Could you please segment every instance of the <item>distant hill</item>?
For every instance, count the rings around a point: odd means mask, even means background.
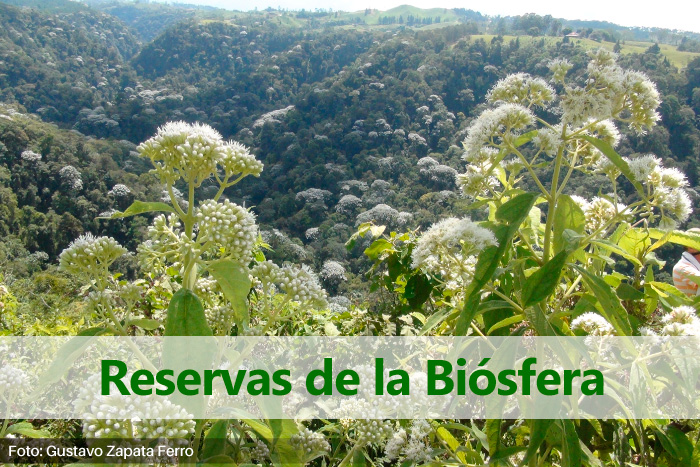
[[[66,13],[56,14],[31,8],[20,8],[0,3],[0,90],[0,100],[19,103],[53,121],[75,121],[80,110],[85,107],[92,108],[100,102],[114,98],[119,88],[129,82],[127,60],[137,53],[140,47],[139,41],[122,22],[110,15],[88,8],[80,8]]]

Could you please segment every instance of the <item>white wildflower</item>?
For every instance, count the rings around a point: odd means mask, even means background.
[[[231,141],[224,144],[220,152],[218,162],[224,170],[226,177],[241,177],[251,175],[258,177],[261,173],[263,169],[263,163],[259,161],[251,154],[246,146],[234,141]]]
[[[568,72],[573,66],[568,60],[564,59],[554,59],[548,63],[548,66],[553,75],[553,81],[559,83],[563,83]]]
[[[279,272],[279,286],[291,300],[304,303],[308,303],[318,308],[323,308],[327,306],[327,296],[325,291],[321,286],[318,277],[305,265],[301,267],[291,266],[284,266]]]
[[[590,335],[599,336],[610,335],[614,335],[614,329],[608,321],[599,314],[591,312],[587,312],[574,319],[571,323],[571,330],[580,330],[585,332]]]
[[[480,196],[484,196],[488,194],[490,189],[497,187],[499,183],[497,178],[492,174],[487,172],[488,169],[481,165],[467,165],[465,173],[457,175],[457,183],[466,197],[474,199]]]
[[[110,237],[96,237],[89,233],[80,236],[70,244],[67,248],[63,250],[59,257],[59,268],[62,270],[72,274],[93,274],[96,272],[106,273],[107,269],[114,261],[127,252],[116,240]]]
[[[30,150],[26,150],[21,153],[21,159],[28,162],[32,163],[36,163],[40,161],[41,161],[42,157],[41,154],[39,154]]]
[[[615,204],[604,198],[594,197],[591,201],[582,206],[586,219],[586,229],[591,232],[595,231],[601,228],[613,219],[614,217],[624,213],[626,209],[625,205],[619,203]]]
[[[0,399],[7,401],[11,398],[14,397],[13,394],[28,390],[29,378],[27,374],[22,370],[8,364],[3,364],[0,368]]]
[[[509,103],[518,104],[527,107],[535,106],[540,107],[545,107],[554,100],[556,93],[552,87],[547,82],[540,78],[534,78],[528,74],[524,73],[516,73],[508,76],[499,81],[487,94],[487,100],[492,103]]]
[[[467,136],[463,142],[464,147],[468,157],[477,157],[483,146],[491,144],[498,137],[502,137],[506,134],[521,131],[534,124],[534,116],[530,110],[520,105],[511,103],[506,103],[494,109],[489,109],[483,112],[471,125],[468,130]]]
[[[307,427],[302,427],[298,432],[291,436],[289,442],[294,448],[308,455],[308,454],[320,452],[330,452],[331,446],[323,435],[322,433],[312,431]]]
[[[108,193],[109,196],[112,196],[116,198],[123,198],[128,197],[131,192],[131,191],[126,185],[122,184],[116,184]]]
[[[643,183],[647,181],[649,176],[661,163],[660,159],[652,154],[648,154],[646,155],[634,158],[628,161],[630,171],[634,179]]]
[[[242,207],[227,200],[222,203],[211,200],[202,203],[197,210],[197,223],[199,230],[197,237],[198,243],[205,244],[210,242],[217,247],[222,249],[222,256],[232,259],[243,265],[247,265],[252,260],[253,250],[258,232],[253,213]]]
[[[320,272],[320,277],[325,283],[329,283],[336,284],[347,280],[346,272],[344,267],[339,262],[331,260],[327,260],[323,265]]]
[[[217,161],[221,159],[224,144],[221,135],[208,125],[190,124],[183,122],[169,122],[158,129],[157,134],[138,146],[139,154],[151,160],[161,181],[167,185],[171,185],[180,178],[197,186],[210,177],[215,170]]]
[[[60,169],[59,173],[62,183],[71,190],[78,191],[82,189],[83,185],[81,174],[75,167],[71,165],[67,165]]]

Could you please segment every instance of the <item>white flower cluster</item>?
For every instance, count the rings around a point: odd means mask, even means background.
[[[131,191],[126,185],[122,184],[116,184],[108,193],[109,196],[112,196],[116,198],[124,198],[128,196],[131,192]]]
[[[441,164],[431,157],[420,158],[417,164],[421,175],[427,178],[430,182],[444,186],[453,186],[457,176],[457,171],[451,167]]]
[[[577,152],[581,161],[581,165],[586,168],[591,167],[595,168],[599,172],[604,172],[606,165],[610,163],[608,158],[604,156],[601,152],[586,141],[576,138],[569,145],[569,153]],[[613,120],[607,119],[608,120],[596,121],[590,120],[584,124],[585,130],[577,130],[584,134],[593,136],[607,143],[614,148],[618,146],[621,136],[619,131]],[[560,131],[561,124],[556,129]]]
[[[279,123],[281,119],[285,117],[288,112],[292,111],[296,107],[293,105],[280,109],[274,110],[262,115],[253,123],[252,128],[259,128],[263,126],[267,123]]]
[[[430,462],[432,459],[430,445],[427,438],[430,434],[432,430],[428,421],[420,419],[416,419],[412,421],[410,428],[410,436],[403,427],[396,431],[385,447],[385,456],[387,460],[392,461],[397,460],[401,463],[405,462],[418,463],[420,464]]]
[[[516,134],[534,124],[534,115],[529,109],[520,105],[511,103],[507,103],[495,108],[484,111],[470,126],[463,144],[466,153],[464,157],[468,160],[473,158],[477,159],[484,146],[491,145],[496,146],[499,144],[498,140]]]
[[[314,241],[320,238],[320,229],[317,227],[312,227],[314,228],[310,228],[305,231],[305,238],[309,241]]]
[[[573,66],[568,60],[564,59],[554,59],[547,64],[553,76],[553,81],[557,83],[563,83],[568,72]]]
[[[234,312],[231,306],[227,303],[223,304],[206,307],[205,314],[208,323],[212,330],[227,333],[232,328],[234,317]]]
[[[223,250],[222,255],[243,265],[247,265],[252,259],[254,247],[258,232],[253,213],[238,205],[227,200],[221,203],[213,200],[208,200],[200,204],[197,210],[197,223],[199,230],[196,240],[203,245],[210,243],[214,246]]]
[[[362,200],[356,196],[349,194],[341,197],[338,202],[336,206],[336,211],[342,214],[353,214],[358,208],[362,206]]]
[[[385,204],[379,204],[372,208],[359,214],[356,218],[356,225],[358,225],[372,221],[382,225],[392,225],[398,219],[399,213],[397,210]]]
[[[457,290],[471,282],[477,254],[487,247],[497,245],[497,240],[492,232],[476,224],[469,219],[447,218],[433,225],[418,239],[412,253],[412,267],[427,273],[441,276],[448,289]]]
[[[319,452],[329,452],[331,448],[329,443],[325,438],[322,433],[315,432],[304,426],[299,431],[299,432],[291,436],[289,441],[292,446],[296,449],[307,454]]]
[[[385,442],[393,433],[393,429],[390,420],[355,420],[352,424],[352,429],[354,433],[356,441],[359,445],[373,444],[374,445],[380,445]]]
[[[254,447],[250,451],[250,456],[251,460],[264,461],[270,458],[270,452],[269,448],[265,443],[260,440],[256,440]]]
[[[17,393],[30,390],[28,389],[29,378],[27,374],[22,370],[8,364],[3,364],[0,368],[0,398],[6,401],[15,393]]]
[[[89,233],[80,236],[70,244],[67,248],[63,250],[59,257],[59,268],[68,273],[77,275],[85,273],[93,274],[96,272],[106,272],[108,267],[117,259],[128,251],[114,239],[106,236],[96,237]]]
[[[41,161],[42,157],[41,154],[39,154],[30,150],[26,150],[21,153],[21,159],[28,162],[32,163],[36,163],[40,161]]]
[[[316,188],[310,188],[297,193],[295,199],[298,201],[302,201],[309,206],[325,208],[325,202],[332,194],[330,191]]]
[[[626,161],[634,178],[645,186],[651,205],[659,210],[661,217],[661,226],[665,228],[674,228],[677,223],[681,223],[688,219],[692,211],[692,203],[686,189],[688,182],[686,176],[679,170],[675,168],[664,168],[659,157],[649,154]]]
[[[288,296],[291,300],[304,303],[309,303],[319,309],[327,307],[327,296],[325,290],[322,288],[318,278],[305,264],[301,267],[293,266],[286,266],[280,269],[279,286]]]
[[[415,144],[418,145],[427,145],[426,139],[417,133],[413,132],[409,132],[408,136],[407,136],[410,142]]]
[[[518,73],[509,75],[498,82],[487,94],[487,100],[492,103],[507,103],[518,104],[527,107],[546,107],[556,98],[556,92],[546,81],[540,78],[535,78],[525,73]]]
[[[617,216],[620,221],[624,220],[627,207],[623,204],[619,203],[614,203],[605,198],[595,197],[589,202],[577,196],[574,200],[580,205],[584,213],[586,221],[586,228],[590,233],[602,228]]]
[[[71,165],[67,165],[59,170],[59,176],[63,184],[71,190],[78,191],[82,189],[83,185],[81,174],[75,167]]]
[[[194,288],[194,292],[199,298],[203,299],[216,293],[219,291],[218,282],[211,277],[201,277],[196,281]]]
[[[252,276],[261,282],[266,290],[272,285],[279,287],[291,300],[310,304],[320,309],[327,306],[327,295],[325,291],[321,286],[318,277],[305,265],[300,267],[296,266],[285,266],[281,268],[271,261],[268,260],[263,262],[258,263],[252,267],[251,272]]]
[[[349,310],[352,304],[352,302],[347,297],[343,296],[336,296],[329,299],[329,307],[331,312],[336,313],[343,313]]]
[[[663,316],[661,320],[664,325],[661,331],[661,335],[674,336],[700,336],[700,320],[697,316],[696,311],[693,307],[687,306],[674,307],[668,314]]]
[[[79,394],[74,403],[76,410],[82,411],[83,429],[86,437],[91,438],[121,437],[128,438],[136,437],[150,439],[161,438],[188,438],[195,432],[195,423],[190,415],[180,406],[154,396],[118,395],[103,396],[100,392],[100,374],[89,377],[85,385],[79,390]]]
[[[171,185],[180,178],[197,186],[213,174],[216,168],[217,161],[220,157],[223,144],[221,135],[208,125],[190,124],[182,121],[178,122],[169,122],[158,129],[156,135],[139,145],[138,149],[141,155],[150,159],[155,167],[155,171],[163,183]]]
[[[352,193],[359,196],[360,195],[369,189],[369,187],[367,183],[363,181],[355,180],[347,180],[339,182],[341,191],[345,192]]]
[[[589,335],[597,336],[614,335],[614,329],[608,321],[599,314],[592,312],[585,312],[573,320],[570,326],[572,330],[580,330],[585,332]]]
[[[141,155],[150,159],[155,167],[154,171],[165,185],[172,185],[180,178],[197,187],[220,168],[224,171],[226,177],[251,175],[258,176],[262,170],[262,164],[251,155],[246,147],[236,142],[225,142],[217,131],[208,125],[190,124],[183,122],[169,122],[158,129],[157,134],[140,145],[138,149]]]
[[[336,284],[347,280],[345,268],[339,262],[331,260],[327,260],[323,265],[320,272],[320,278],[326,283]]]
[[[157,216],[147,230],[147,240],[141,243],[137,248],[140,263],[146,270],[155,272],[162,273],[170,261],[175,268],[180,266],[178,253],[180,248],[187,243],[186,237],[182,229],[181,222],[175,213],[168,216],[162,214]]]
[[[654,84],[643,73],[621,69],[616,63],[616,54],[602,49],[590,53],[591,61],[588,66],[585,87],[567,86],[561,99],[562,121],[575,126],[579,125],[590,119],[597,120],[616,119],[628,124],[630,128],[641,134],[654,125],[660,118],[656,110],[660,103],[660,96]]]
[[[557,125],[552,128],[542,128],[538,130],[537,134],[532,141],[546,154],[551,155],[555,155],[563,144],[563,141],[561,137],[561,125]]]
[[[259,161],[251,154],[246,146],[234,141],[231,141],[224,144],[222,149],[221,156],[219,163],[224,170],[227,177],[232,177],[236,176],[241,177],[249,175],[258,177],[261,173],[263,169],[263,163]]]

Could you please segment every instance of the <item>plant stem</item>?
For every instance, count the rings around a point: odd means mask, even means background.
[[[338,465],[338,467],[344,467],[350,463],[351,462],[355,452],[358,448],[359,447],[359,443],[355,443],[352,448]]]
[[[196,425],[194,438],[193,443],[193,455],[191,459],[193,460],[196,466],[198,456],[201,438],[203,429],[205,424],[206,424],[206,420],[197,420]]]
[[[563,157],[563,144],[559,148],[555,161],[555,166],[552,181],[551,190],[548,201],[548,209],[545,229],[543,251],[543,262],[546,263],[550,258],[552,238],[552,227],[554,219],[557,199],[558,199],[557,192],[558,184]]]

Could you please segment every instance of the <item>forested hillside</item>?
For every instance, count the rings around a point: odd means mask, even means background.
[[[360,222],[376,219],[402,229],[426,227],[457,205],[465,205],[454,180],[463,167],[461,143],[471,119],[480,112],[488,89],[509,73],[521,71],[545,77],[549,60],[564,57],[574,63],[573,76],[584,72],[590,45],[550,37],[480,36],[484,28],[507,27],[514,34],[537,19],[531,16],[488,25],[488,19],[462,10],[453,14],[465,20],[437,28],[332,26],[341,16],[268,11],[246,14],[204,9],[97,2],[91,7],[65,2],[46,2],[42,8],[0,4],[1,23],[0,96],[5,103],[1,125],[5,199],[2,222],[5,244],[14,244],[28,253],[47,255],[46,268],[73,237],[83,232],[110,233],[129,246],[144,234],[138,223],[122,220],[119,228],[94,218],[109,209],[123,209],[128,199],[158,199],[163,188],[146,172],[144,161],[136,155],[135,147],[168,120],[209,123],[224,135],[248,145],[266,165],[260,180],[230,188],[225,195],[251,206],[265,228],[274,229],[280,258],[291,253],[319,268],[328,258],[341,261],[357,274],[364,268],[356,262],[360,252],[347,252],[343,245]],[[626,134],[619,149],[623,156],[653,152],[687,173],[693,187],[698,184],[698,155],[700,132],[695,112],[700,110],[700,59],[681,70],[674,68],[664,54],[652,48],[645,54],[622,54],[621,65],[646,72],[656,82],[663,97],[661,124],[645,135]],[[576,194],[591,196],[601,191],[601,179],[584,177],[575,186]],[[65,167],[75,167],[83,182],[79,188],[69,188],[60,174]],[[121,199],[110,191],[116,185],[127,187],[129,194]],[[32,163],[21,155],[29,151],[41,157]],[[154,17],[162,21],[163,31],[155,35]]]
[[[700,250],[700,235],[686,230],[700,225],[700,40],[696,33],[533,15],[490,17],[468,9],[397,7],[389,11],[273,10],[241,12],[189,5],[109,0],[0,0],[0,336],[89,336],[50,352],[49,383],[63,384],[65,370],[98,336],[511,336],[585,337],[580,345],[594,344],[595,357],[584,362],[622,378],[610,400],[633,400],[636,415],[529,420],[526,412],[499,412],[503,419],[469,420],[452,414],[435,420],[404,420],[391,398],[376,406],[359,396],[341,403],[321,419],[318,405],[284,407],[300,413],[294,420],[220,419],[228,408],[213,405],[216,420],[197,419],[174,401],[100,396],[94,375],[72,405],[83,420],[8,419],[41,368],[0,345],[0,414],[0,440],[34,437],[85,442],[93,438],[128,439],[135,444],[159,436],[193,451],[177,460],[182,465],[352,465],[653,466],[700,465],[700,427],[691,417],[638,419],[656,413],[638,400],[696,415],[697,369],[693,351],[674,338],[700,335],[699,301],[692,278],[673,286],[671,271],[683,248]],[[611,336],[644,338],[663,365],[653,373],[644,356],[619,364],[606,339]],[[218,351],[235,358],[214,373],[247,365],[247,351]],[[476,354],[458,366],[490,371]],[[137,349],[141,375],[155,365]],[[197,402],[219,404],[222,387]],[[469,391],[482,396],[475,379],[469,376]],[[86,454],[72,461],[100,463]],[[681,353],[689,364],[672,367]]]

